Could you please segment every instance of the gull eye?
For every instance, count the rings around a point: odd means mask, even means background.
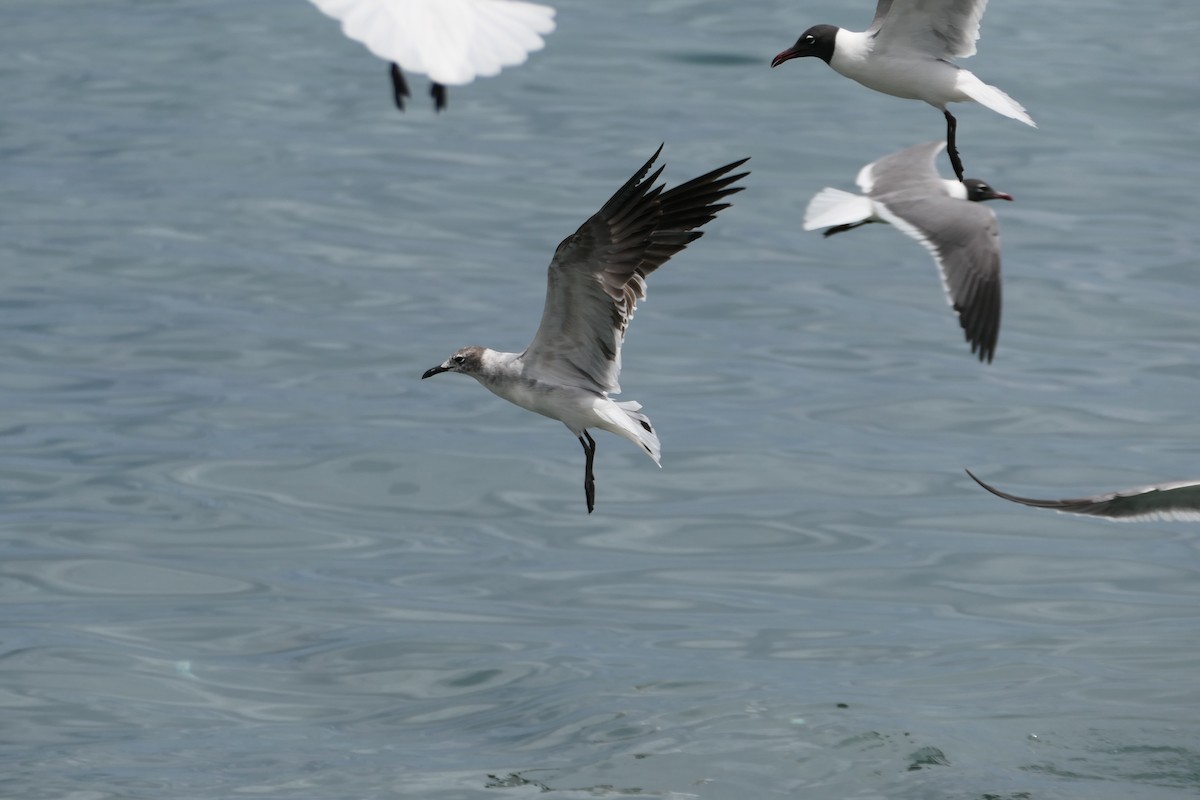
[[[460,365],[464,364],[466,360],[464,356],[460,355],[455,355],[452,360],[453,360],[455,364]]]
[[[816,41],[816,37],[810,34],[803,36],[804,43],[809,44],[814,44]]]

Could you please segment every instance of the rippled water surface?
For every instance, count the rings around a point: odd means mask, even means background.
[[[924,250],[882,225],[825,241],[798,226],[808,198],[826,184],[849,189],[861,164],[944,131],[935,109],[870,93],[810,59],[769,70],[769,59],[815,21],[865,27],[871,4],[662,0],[639,3],[559,1],[559,29],[529,64],[451,92],[449,110],[434,116],[420,76],[407,114],[391,109],[385,68],[303,0],[182,0],[171,2],[40,0],[10,7],[0,31],[0,194],[0,515],[0,795],[7,798],[522,798],[529,797],[1053,799],[1194,798],[1200,789],[1200,530],[1183,522],[1121,525],[1037,512],[983,494],[961,468],[1023,494],[1062,496],[1200,475],[1200,267],[1197,244],[1200,13],[1191,5],[1155,0],[1137,6],[1103,0],[1077,18],[1060,2],[994,0],[971,69],[1021,100],[1041,126],[1036,131],[974,106],[958,111],[966,169],[1018,198],[1001,208],[1006,310],[995,364],[982,366],[969,355]],[[624,398],[642,401],[664,442],[662,471],[622,439],[598,434],[596,514],[583,513],[581,448],[559,424],[507,405],[460,376],[418,377],[464,343],[520,350],[536,326],[551,251],[662,142],[672,184],[747,154],[754,174],[701,240],[655,275],[625,348]]]

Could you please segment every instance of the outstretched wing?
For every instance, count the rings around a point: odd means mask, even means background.
[[[976,53],[976,42],[979,37],[980,22],[988,0],[886,0],[880,0],[872,27],[878,30],[875,40],[875,51],[917,49],[936,58],[968,57]]]
[[[946,146],[946,141],[932,141],[913,146],[887,155],[863,167],[856,177],[856,182],[864,192],[872,195],[905,190],[913,195],[938,193],[945,194],[942,180],[936,168],[936,158]]]
[[[654,185],[663,168],[649,172],[662,146],[590,219],[559,245],[549,267],[546,300],[540,326],[521,359],[541,373],[557,377],[563,384],[585,386],[598,392],[619,393],[620,349],[638,300],[645,298],[647,276],[703,233],[698,229],[730,204],[719,201],[743,188],[730,185],[749,173],[728,174],[748,159],[736,161],[665,192],[663,184]]]
[[[545,46],[542,36],[553,32],[555,10],[548,6],[516,0],[310,0],[324,13],[341,21],[346,36],[363,44],[375,55],[410,71],[428,74],[433,81],[447,85],[464,85],[479,77],[493,76],[503,68],[524,62],[528,54]]]
[[[869,192],[877,215],[923,245],[933,255],[948,300],[958,317],[966,339],[981,360],[992,361],[998,338],[1001,314],[1001,258],[997,219],[993,211],[980,203],[952,198],[946,194],[943,181],[937,172],[933,161],[945,146],[945,142],[933,142],[906,149],[869,164],[859,175],[859,183]]]
[[[878,0],[876,10],[871,24],[867,30],[868,33],[874,34],[880,29],[890,10],[893,0]]]
[[[1122,491],[1082,498],[1047,500],[1022,497],[1001,491],[979,479],[969,469],[966,473],[988,492],[1007,500],[1033,507],[1053,509],[1060,512],[1102,517],[1118,521],[1167,520],[1200,521],[1200,481],[1183,481],[1144,486]]]

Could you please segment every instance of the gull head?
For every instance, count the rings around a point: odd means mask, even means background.
[[[819,57],[828,64],[833,56],[838,28],[832,25],[822,24],[811,27],[800,36],[792,47],[779,53],[771,62],[771,66],[775,67],[787,61],[802,57]]]
[[[444,372],[457,372],[472,375],[478,374],[482,366],[485,348],[478,346],[468,346],[460,349],[438,366],[429,369],[422,376],[422,380]]]
[[[1015,200],[1010,194],[994,190],[991,186],[984,181],[979,179],[970,178],[963,181],[963,185],[967,193],[966,199],[975,202],[997,199],[1009,201]]]

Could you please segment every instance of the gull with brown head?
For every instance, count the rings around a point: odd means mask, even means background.
[[[458,372],[472,377],[495,394],[516,405],[562,422],[579,440],[585,453],[585,496],[589,514],[594,510],[595,497],[593,465],[596,446],[588,428],[605,430],[630,440],[660,464],[660,443],[650,421],[636,401],[617,402],[610,397],[620,392],[621,346],[638,301],[645,297],[647,276],[703,234],[699,229],[730,204],[720,201],[743,189],[732,185],[749,173],[730,174],[748,159],[736,161],[668,190],[656,183],[664,167],[649,172],[662,146],[592,217],[559,245],[549,266],[545,304],[540,325],[528,347],[522,352],[503,352],[480,346],[466,346],[423,374],[422,379],[446,372]]]

